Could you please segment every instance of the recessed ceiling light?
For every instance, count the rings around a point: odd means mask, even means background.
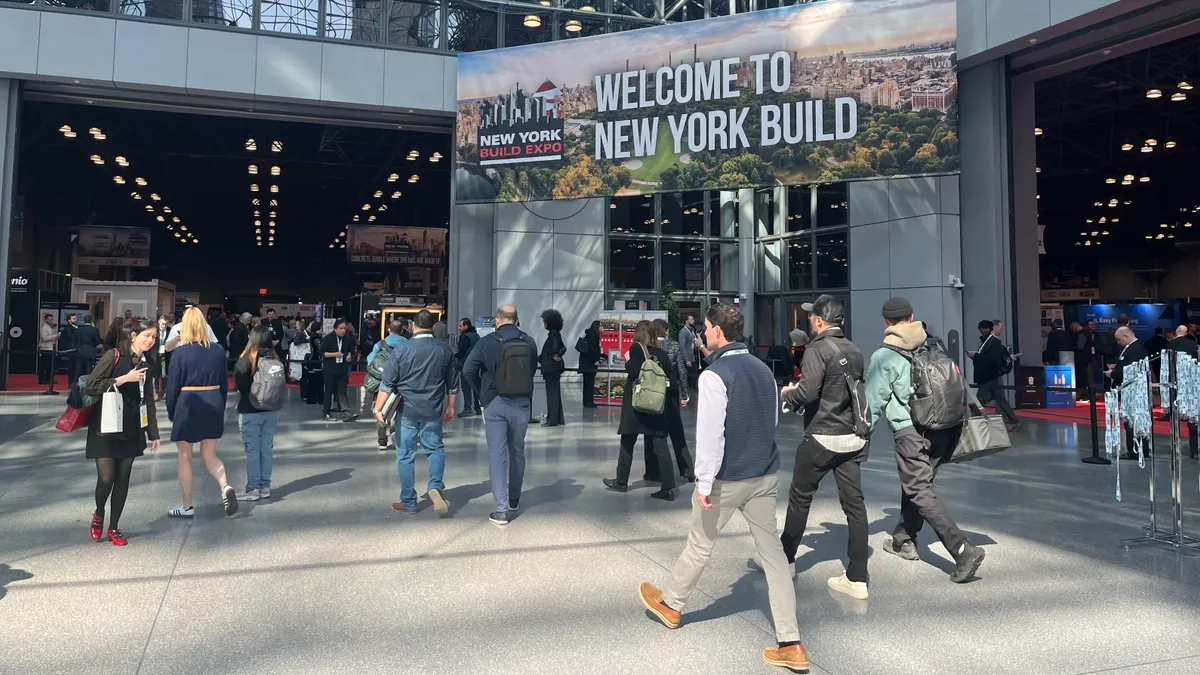
[[[129,167],[129,162],[124,156],[118,156],[113,159],[119,166],[124,167]]]
[[[368,220],[369,222],[373,222],[376,220],[376,216],[375,215],[371,215]]]
[[[269,227],[274,228],[275,226],[275,221],[269,221],[268,224]]]
[[[141,196],[139,192],[134,191],[136,192],[131,192],[131,197],[136,200],[139,200],[143,198]]]
[[[271,207],[277,207],[278,203],[276,199],[271,199],[269,203],[270,208]]]
[[[160,201],[161,197],[156,193],[152,193],[151,192],[150,197],[153,201]]]
[[[391,173],[388,178],[388,182],[395,182],[399,179],[399,175],[395,173]]]
[[[1121,146],[1121,150],[1124,151],[1129,151],[1133,149],[1133,144],[1127,143],[1126,143]]]
[[[153,206],[148,204],[148,205],[145,206],[146,211],[151,212],[155,211]]]
[[[251,202],[253,206],[259,206],[261,201],[257,198],[253,198]]]
[[[135,183],[140,186],[146,186],[147,182],[144,178],[140,177],[136,177],[135,179]]]
[[[1034,130],[1034,134],[1035,136],[1039,136],[1043,135],[1043,130],[1039,127],[1035,127]]]
[[[281,152],[283,149],[283,145],[282,141],[276,140],[272,142],[271,149],[272,152]]]
[[[65,134],[69,133],[73,131],[72,129],[73,128],[68,125],[65,124],[59,128],[59,131],[64,134]]]
[[[1193,85],[1187,80],[1183,80],[1177,85],[1178,89],[1186,91],[1190,91],[1193,89]]]
[[[271,167],[271,175],[273,176],[277,176],[281,175],[281,170],[279,166],[276,165]]]
[[[1146,93],[1146,98],[1153,99],[1161,98],[1163,94],[1161,90],[1156,88],[1154,89],[1149,89]]]
[[[170,207],[168,206],[163,206],[163,212],[166,213],[171,213],[172,211]]]
[[[181,224],[180,230],[187,233],[188,229],[186,226],[182,226]]]
[[[374,198],[381,198],[383,195],[382,191],[378,190],[373,194]]]
[[[1150,177],[1148,176],[1144,176],[1137,179],[1142,183],[1146,183],[1150,182]]]
[[[248,138],[245,143],[245,148],[249,151],[253,151],[257,150],[257,145],[255,139],[251,138]]]
[[[119,176],[114,176],[114,179],[113,179],[116,184],[124,184],[126,183],[125,179],[121,176],[117,175]]]
[[[380,212],[385,211],[387,210],[387,206],[386,204],[383,204],[379,205],[378,209]]]
[[[363,212],[364,211],[369,211],[371,207],[370,203],[365,203],[362,207]]]
[[[392,199],[396,199],[401,198],[402,194],[400,191],[396,191],[392,193],[391,197]]]
[[[1150,138],[1145,140],[1145,145],[1150,146],[1157,146],[1158,143],[1156,139],[1152,138]]]
[[[354,215],[352,220],[354,221],[352,222],[357,222],[360,220],[360,216],[358,215]]]
[[[177,223],[181,222],[180,221],[180,218],[176,217],[172,217],[172,222]]]
[[[1149,145],[1146,145],[1141,148],[1141,152],[1144,153],[1148,153],[1153,152],[1153,147]]]
[[[1106,184],[1114,184],[1118,181],[1114,178],[1111,177],[1106,179]]]
[[[272,184],[270,187],[270,192],[273,193],[278,193],[279,189],[278,185]]]
[[[1168,149],[1176,147],[1177,143],[1173,140],[1169,140],[1163,145]]]
[[[156,220],[159,222],[165,222],[165,217],[161,215],[160,215],[156,217]]]
[[[249,189],[253,192],[258,192],[260,187],[256,184],[251,184]]]
[[[255,227],[260,227],[261,225],[261,221],[259,220],[255,220],[254,223]]]
[[[1187,94],[1181,91],[1172,94],[1170,100],[1174,102],[1179,102],[1183,101],[1187,99]]]
[[[105,164],[103,158],[98,155],[92,154],[90,159],[94,164],[101,165]]]

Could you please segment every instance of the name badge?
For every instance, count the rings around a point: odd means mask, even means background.
[[[339,363],[343,363],[344,358],[344,354],[340,352],[339,352],[335,358],[335,362],[341,364]]]
[[[142,404],[140,407],[140,422],[141,428],[148,428],[148,409],[146,404]]]

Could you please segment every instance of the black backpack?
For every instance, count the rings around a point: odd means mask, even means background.
[[[949,356],[937,341],[930,340],[915,353],[887,344],[882,345],[901,355],[910,362],[910,392],[908,408],[912,421],[919,427],[929,430],[947,429],[964,423],[967,417],[965,406],[968,399],[968,387],[959,367]]]
[[[853,376],[849,371],[849,359],[843,353],[837,339],[832,339],[828,341],[837,353],[837,360],[841,369],[848,396],[850,400],[855,435],[861,438],[869,438],[872,426],[871,413],[865,390],[865,383],[863,378]]]
[[[500,337],[498,333],[491,334],[499,344],[499,355],[496,371],[493,375],[494,385],[499,395],[509,397],[532,396],[534,389],[534,379],[536,352],[524,339],[523,335],[507,340]]]

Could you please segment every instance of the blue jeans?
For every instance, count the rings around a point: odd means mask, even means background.
[[[489,467],[491,486],[495,502],[495,512],[503,514],[508,511],[510,501],[520,501],[525,465],[525,439],[531,412],[531,399],[523,399],[496,397],[486,406],[484,415],[485,431],[489,454]],[[506,459],[508,463],[507,475],[505,471]]]
[[[429,470],[428,490],[444,490],[443,478],[445,462],[445,453],[443,441],[443,422],[441,418],[432,421],[422,422],[414,421],[401,415],[397,428],[397,466],[401,488],[400,500],[408,509],[415,509],[417,505],[415,486],[414,464],[418,437],[422,449],[428,460]]]
[[[271,484],[273,449],[273,442],[280,413],[279,411],[267,411],[255,413],[239,413],[238,424],[243,440],[247,461],[247,490],[270,488]]]

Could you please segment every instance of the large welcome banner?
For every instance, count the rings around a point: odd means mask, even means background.
[[[460,55],[458,61],[456,200],[460,203],[560,199],[698,189],[728,189],[958,170],[955,0],[828,0],[816,3],[605,35]]]

